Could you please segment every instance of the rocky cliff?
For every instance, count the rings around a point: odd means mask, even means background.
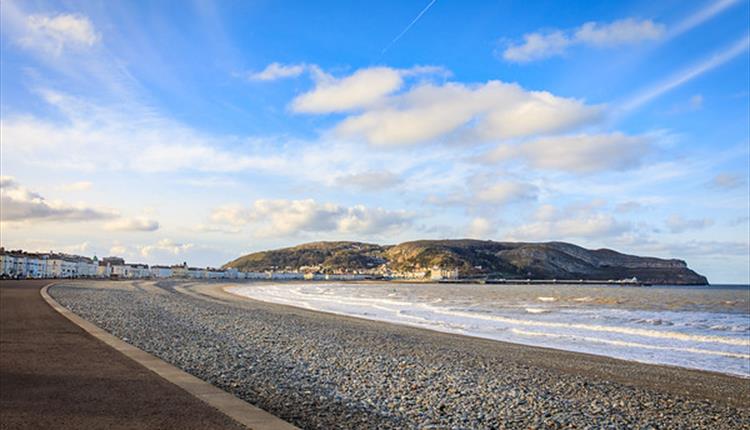
[[[511,279],[614,280],[636,277],[643,282],[658,284],[707,284],[707,279],[688,268],[683,260],[633,256],[607,249],[589,250],[573,244],[561,242],[533,243],[465,240],[422,240],[387,246],[356,242],[316,242],[283,249],[253,253],[229,262],[225,266],[247,271],[282,270],[298,270],[306,267],[325,272],[376,270],[398,272],[429,270],[436,266],[442,269],[457,269],[462,277],[482,277]]]

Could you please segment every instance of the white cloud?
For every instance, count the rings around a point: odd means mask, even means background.
[[[307,66],[303,64],[286,65],[276,62],[269,64],[263,71],[249,74],[249,79],[261,81],[272,81],[285,78],[296,77],[307,71]]]
[[[159,229],[159,223],[155,220],[150,219],[143,217],[138,217],[136,218],[122,218],[109,222],[104,225],[105,230],[116,231],[130,231],[151,232]]]
[[[274,200],[257,200],[248,209],[234,205],[217,208],[210,217],[215,224],[223,222],[238,226],[250,224],[255,235],[261,237],[293,236],[303,233],[332,232],[355,234],[381,234],[408,226],[412,221],[412,215],[404,211],[391,211],[381,208],[370,208],[360,205],[345,207],[331,203],[319,203],[312,199],[300,200],[291,200],[278,199]]]
[[[664,25],[648,20],[638,20],[629,18],[606,24],[591,22],[586,23],[576,30],[574,34],[574,42],[602,47],[618,46],[638,43],[646,41],[658,40],[664,33],[665,29]]]
[[[372,105],[380,101],[387,95],[401,88],[403,81],[403,74],[401,70],[384,67],[376,67],[372,68],[361,69],[349,76],[339,79],[328,76],[318,80],[314,89],[295,98],[292,102],[291,107],[293,111],[305,113],[325,113],[346,111]]]
[[[520,44],[513,44],[507,47],[503,52],[503,58],[508,61],[517,62],[528,62],[563,54],[572,43],[571,39],[563,31],[554,31],[545,34],[539,33],[530,33],[523,36],[524,41]]]
[[[248,223],[252,216],[250,211],[238,205],[225,205],[215,208],[211,213],[210,218],[212,222],[228,224],[235,226],[241,226]]]
[[[597,211],[598,204],[580,206],[570,206],[561,211],[551,206],[547,205],[540,207],[533,221],[519,226],[506,233],[506,237],[510,240],[537,240],[546,241],[576,238],[581,239],[597,239],[617,236],[631,229],[631,224],[626,222],[620,222],[610,215]]]
[[[132,170],[146,172],[165,172],[179,170],[192,170],[204,172],[230,172],[254,170],[277,171],[287,166],[287,160],[262,150],[263,143],[229,137],[216,137],[203,134],[191,128],[158,115],[146,108],[138,106],[128,106],[120,108],[103,107],[62,93],[42,90],[44,100],[58,109],[65,119],[62,123],[25,116],[16,116],[0,119],[0,134],[2,134],[5,163],[12,163],[11,157],[16,157],[16,161],[33,164],[44,167],[67,168],[78,170]]]
[[[529,142],[513,146],[506,145],[500,146],[488,155],[488,161],[502,161],[514,159],[519,159],[536,168],[581,173],[589,173],[610,170],[625,170],[639,166],[645,157],[652,149],[652,144],[650,138],[643,136],[628,136],[618,132],[612,134],[559,136],[545,137]]]
[[[97,32],[88,17],[78,14],[59,14],[57,15],[31,15],[26,17],[25,24],[25,34],[18,40],[21,45],[28,48],[41,50],[59,56],[65,48],[74,48],[91,47],[100,41],[101,37]]]
[[[353,187],[363,191],[373,191],[387,189],[401,183],[401,178],[397,175],[389,171],[369,171],[361,172],[338,176],[335,181],[338,186]]]
[[[151,173],[179,171],[183,173],[175,182],[204,187],[209,186],[220,188],[239,185],[235,176],[227,177],[227,173],[259,174],[289,178],[304,186],[339,186],[342,180],[351,180],[351,185],[356,188],[393,186],[400,181],[401,172],[415,173],[434,162],[440,162],[450,153],[449,148],[436,149],[427,153],[416,148],[399,151],[380,151],[363,143],[327,138],[313,141],[301,141],[285,138],[254,139],[231,136],[214,136],[201,133],[185,125],[165,118],[142,106],[103,106],[60,93],[44,91],[44,100],[56,107],[65,120],[59,122],[27,116],[12,116],[0,118],[0,133],[3,143],[2,165],[38,169],[71,170],[77,173],[102,171],[106,172],[127,171]],[[412,182],[402,182],[405,187],[419,187]]]
[[[588,22],[577,28],[569,31],[555,30],[544,33],[538,32],[524,35],[522,43],[510,44],[502,53],[503,58],[508,61],[523,63],[533,61],[564,54],[570,46],[583,45],[597,47],[609,47],[630,45],[647,41],[657,40],[663,36],[665,29],[664,25],[648,20],[639,20],[631,18],[627,18],[609,23]]]
[[[706,218],[700,219],[686,219],[680,215],[674,214],[667,219],[666,224],[671,233],[680,233],[691,230],[700,230],[712,225],[713,225],[714,221]]]
[[[314,199],[300,200],[288,200],[279,199],[275,200],[256,200],[249,210],[248,221],[265,224],[267,220],[269,224],[256,231],[262,236],[289,235],[301,232],[333,231],[337,229],[339,220],[344,216],[345,209],[332,203],[317,203]]]
[[[346,209],[345,213],[338,222],[338,231],[344,233],[363,234],[374,235],[387,234],[402,229],[411,225],[413,220],[413,215],[403,210],[391,211],[381,208],[369,208],[362,205],[358,205]]]
[[[74,182],[60,185],[59,188],[60,190],[68,192],[87,191],[91,189],[93,185],[93,183],[89,181],[77,181],[79,182]]]
[[[507,182],[499,182],[482,189],[477,190],[474,199],[479,202],[493,204],[504,204],[524,200],[531,200],[536,199],[538,192],[538,188],[534,185],[518,182],[505,181]]]
[[[176,256],[182,254],[191,249],[194,245],[190,243],[182,244],[184,243],[177,243],[170,239],[160,239],[157,243],[149,245],[141,246],[139,250],[140,255],[146,258],[153,256],[155,254],[168,254]]]
[[[77,254],[84,254],[90,251],[90,244],[88,241],[84,241],[84,242],[56,247],[55,249],[66,253]]]
[[[0,181],[0,198],[2,210],[0,212],[2,221],[19,222],[47,221],[68,222],[76,222],[109,219],[117,217],[115,212],[88,207],[81,205],[75,206],[59,201],[49,201],[37,193],[31,191],[17,183],[11,176],[1,176]]]
[[[482,217],[476,217],[471,220],[468,226],[467,231],[468,237],[472,238],[481,239],[486,239],[497,231],[497,228],[492,221],[486,218]]]
[[[404,145],[435,141],[460,131],[464,139],[485,141],[523,137],[563,131],[595,121],[600,117],[602,110],[601,106],[590,106],[579,100],[559,97],[547,92],[525,90],[516,84],[510,84],[497,81],[490,81],[484,84],[472,85],[458,83],[434,84],[420,84],[405,93],[385,99],[362,113],[350,115],[337,125],[334,130],[336,134],[349,138],[360,138],[373,145]]]
[[[190,230],[197,232],[204,233],[212,233],[233,234],[241,233],[241,229],[236,227],[228,227],[215,225],[205,224],[199,224],[194,227]]]
[[[110,247],[109,252],[109,254],[115,256],[123,256],[129,254],[129,252],[128,248],[124,245],[120,243],[115,243]]]
[[[486,174],[473,174],[466,181],[465,187],[454,189],[444,193],[432,194],[425,199],[426,203],[441,206],[456,206],[477,209],[493,209],[499,206],[536,200],[540,191],[536,185],[513,179],[503,180],[497,180],[494,175]]]

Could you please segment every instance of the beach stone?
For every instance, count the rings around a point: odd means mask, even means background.
[[[750,428],[750,407],[669,394],[665,392],[578,373],[559,370],[516,359],[510,349],[501,354],[492,354],[457,336],[439,336],[420,330],[296,310],[252,301],[218,301],[182,293],[174,287],[191,288],[185,284],[167,282],[132,288],[123,282],[54,285],[48,292],[62,305],[118,337],[304,429],[465,429],[648,428],[671,429],[708,428],[713,430]]]

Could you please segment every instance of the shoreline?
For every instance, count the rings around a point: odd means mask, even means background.
[[[750,427],[750,393],[745,379],[717,373],[624,361],[600,356],[521,345],[327,313],[240,297],[222,290],[234,282],[135,282],[70,282],[50,289],[50,294],[65,307],[121,339],[301,428],[401,429],[406,428],[674,428],[723,429]]]
[[[456,335],[471,338],[488,340],[508,344],[539,348],[552,351],[562,351],[593,356],[610,358],[627,362],[632,362],[641,364],[705,372],[712,374],[722,375],[750,380],[750,374],[727,372],[707,368],[682,366],[669,363],[639,360],[635,358],[627,358],[591,351],[559,348],[555,346],[540,345],[532,343],[515,342],[510,340],[487,336],[477,333],[452,331],[448,329],[443,330],[426,326],[418,323],[412,323],[407,320],[399,320],[361,315],[332,310],[310,308],[289,303],[282,303],[255,298],[226,291],[230,288],[247,286],[247,283],[229,283],[225,282],[221,292],[238,299],[244,299],[262,303],[288,307],[335,316],[351,317],[356,319],[383,323],[426,330],[431,332]],[[306,283],[291,281],[287,284],[270,281],[261,283],[271,285],[306,285]],[[383,285],[378,282],[353,282],[363,285]],[[340,284],[335,281],[320,281],[330,284]],[[601,287],[612,287],[607,285],[601,285]]]
[[[230,293],[225,289],[239,284],[221,283],[223,284],[196,284],[191,287],[199,294],[203,294],[223,301],[234,302],[246,301],[261,305],[283,308],[292,313],[308,313],[324,319],[344,319],[369,324],[387,326],[386,330],[399,331],[403,329],[421,331],[427,336],[479,344],[490,344],[480,346],[500,350],[509,348],[528,349],[531,354],[536,352],[541,355],[570,356],[562,358],[574,360],[585,357],[589,364],[602,367],[593,371],[605,377],[612,377],[618,382],[653,388],[665,388],[678,394],[696,395],[714,400],[734,400],[734,396],[727,396],[727,392],[718,392],[714,390],[702,391],[706,386],[695,381],[702,378],[715,379],[720,383],[727,380],[748,385],[740,386],[741,390],[732,394],[744,394],[744,396],[739,396],[737,406],[750,406],[750,377],[707,370],[621,359],[602,355],[516,343],[463,334],[445,332],[422,327],[387,321],[369,319],[344,314],[304,308],[291,305],[268,302]],[[665,385],[660,377],[658,382],[648,378],[639,378],[635,380],[618,374],[615,368],[619,365],[629,368],[636,368],[645,375],[653,375],[659,373],[682,374]],[[581,371],[577,366],[571,367],[563,365],[556,369],[567,371]],[[496,348],[491,347],[494,342],[498,344]],[[647,368],[653,368],[654,372],[649,372]],[[593,369],[586,369],[587,373]]]

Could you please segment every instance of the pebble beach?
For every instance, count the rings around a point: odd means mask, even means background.
[[[644,364],[585,354],[524,346],[324,313],[245,299],[224,292],[225,283],[135,282],[113,282],[70,282],[53,286],[48,292],[60,304],[123,340],[304,429],[341,429],[637,428],[690,428],[733,429],[750,428],[750,379],[696,370]]]

